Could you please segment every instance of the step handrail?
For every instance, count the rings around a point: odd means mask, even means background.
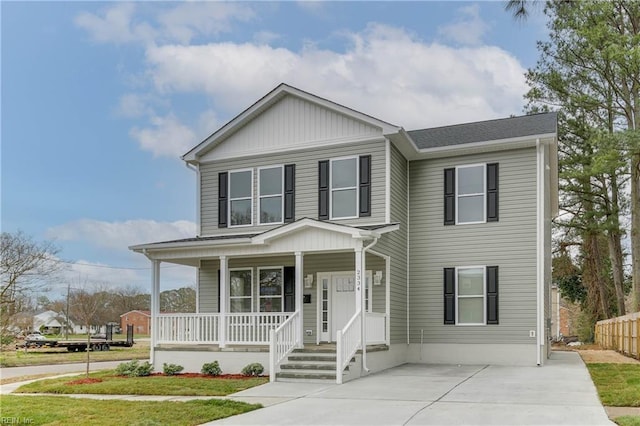
[[[278,327],[270,330],[270,347],[269,354],[270,366],[269,373],[271,382],[275,382],[276,378],[276,374],[282,362],[301,342],[299,342],[300,321],[298,320],[301,311],[297,310],[293,314]]]
[[[349,363],[361,345],[361,312],[359,309],[349,321],[342,330],[337,330],[336,349],[336,384],[342,384],[342,373]]]

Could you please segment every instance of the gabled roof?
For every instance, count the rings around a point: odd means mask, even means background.
[[[425,149],[506,139],[511,139],[529,136],[555,134],[557,130],[557,112],[551,112],[514,117],[432,128],[411,131],[407,132],[416,145],[418,149]]]
[[[401,128],[392,124],[318,96],[286,84],[282,83],[274,89],[227,123],[181,157],[185,161],[189,163],[196,163],[201,156],[205,154],[281,99],[286,96],[294,96],[322,106],[338,112],[360,121],[371,125],[380,129],[383,134],[394,134],[399,132]]]

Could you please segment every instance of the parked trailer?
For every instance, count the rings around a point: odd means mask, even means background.
[[[104,337],[96,338],[91,338],[89,345],[90,351],[108,351],[112,347],[132,347],[134,343],[133,336],[133,325],[127,325],[127,336],[126,340],[119,339],[114,340],[111,326],[107,326],[107,332]],[[69,340],[61,341],[45,339],[46,340],[31,340],[27,339],[22,346],[26,348],[33,347],[42,348],[40,347],[61,348],[65,348],[70,352],[81,352],[87,349],[87,340]]]

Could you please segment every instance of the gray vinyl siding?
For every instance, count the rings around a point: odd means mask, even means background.
[[[391,313],[390,338],[391,343],[406,343],[407,339],[407,220],[407,194],[408,190],[407,173],[407,160],[392,143],[391,148],[391,175],[390,179],[391,191],[390,195],[391,211],[391,222],[400,224],[399,230],[384,235],[373,249],[391,257],[390,307]]]
[[[536,322],[536,156],[534,148],[410,162],[410,341],[418,344],[424,331],[424,343],[535,343],[535,339],[529,338],[529,330],[535,330]],[[499,162],[499,222],[443,226],[443,170],[450,167],[487,162]],[[471,326],[443,325],[443,268],[476,265],[499,266],[499,325]]]
[[[333,254],[314,254],[305,255],[303,259],[303,275],[314,274],[314,282],[312,288],[303,288],[303,294],[311,294],[311,304],[303,304],[303,321],[305,330],[312,330],[312,336],[305,336],[305,343],[315,343],[317,334],[317,273],[324,272],[351,271],[355,270],[355,259],[353,253],[337,253]],[[218,277],[219,261],[215,260],[202,261],[199,273],[199,299],[200,312],[205,313],[218,312]],[[257,312],[257,294],[258,273],[257,268],[264,267],[295,266],[295,257],[291,255],[253,258],[243,258],[229,259],[229,269],[242,268],[251,268],[253,279],[253,301],[254,311]],[[385,285],[373,286],[372,296],[373,298],[372,311],[384,313],[386,302]],[[367,253],[366,262],[366,269],[372,271],[385,269],[384,259]]]
[[[385,216],[385,141],[379,141],[326,147],[293,152],[279,153],[239,159],[225,160],[202,164],[200,168],[201,182],[201,235],[228,233],[249,233],[265,231],[278,225],[267,225],[257,226],[257,186],[258,180],[257,167],[290,164],[296,164],[295,199],[296,219],[307,217],[318,219],[318,161],[347,156],[355,156],[371,154],[372,158],[371,194],[372,213],[370,217],[333,221],[340,223],[352,225],[378,223],[383,223]],[[226,228],[218,228],[218,173],[236,169],[245,169],[254,168],[254,192],[253,203],[254,209],[253,226]]]

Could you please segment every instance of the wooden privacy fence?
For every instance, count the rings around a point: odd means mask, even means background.
[[[640,359],[640,312],[596,322],[595,333],[595,341],[605,349],[613,349],[627,356]]]

